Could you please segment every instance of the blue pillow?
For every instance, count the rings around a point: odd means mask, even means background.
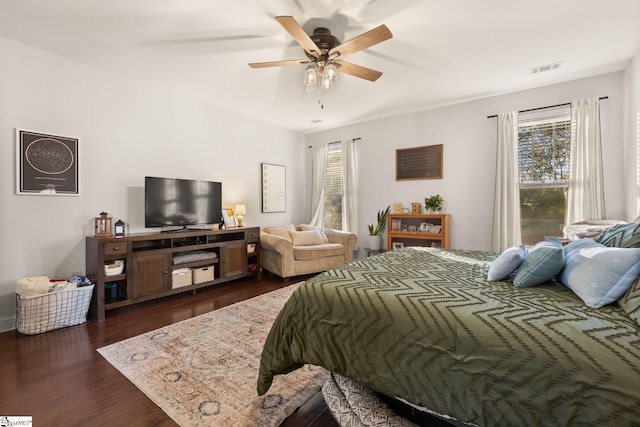
[[[580,239],[572,242],[565,247],[565,266],[560,276],[561,282],[568,287],[590,307],[599,308],[617,301],[629,288],[636,279],[640,273],[640,249],[634,248],[626,248],[608,247],[591,239]]]
[[[510,247],[504,251],[492,262],[488,272],[487,279],[489,281],[497,281],[505,279],[519,267],[525,256],[525,250],[524,245]]]
[[[513,283],[519,287],[533,287],[553,279],[562,269],[564,265],[564,255],[562,245],[558,238],[551,238],[534,245],[526,255],[516,274]]]

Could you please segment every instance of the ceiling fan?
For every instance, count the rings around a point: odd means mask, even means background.
[[[276,19],[304,50],[307,59],[277,61],[253,63],[248,63],[251,68],[260,68],[307,64],[305,72],[305,85],[314,86],[320,81],[320,88],[324,90],[331,90],[338,71],[347,74],[374,82],[381,76],[382,72],[341,60],[345,56],[355,53],[392,38],[392,33],[384,24],[342,43],[332,34],[328,28],[322,27],[315,28],[312,34],[308,35],[292,16],[277,16]]]

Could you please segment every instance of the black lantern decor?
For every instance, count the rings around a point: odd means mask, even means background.
[[[115,237],[124,237],[125,235],[125,223],[120,219],[114,223],[114,233]]]

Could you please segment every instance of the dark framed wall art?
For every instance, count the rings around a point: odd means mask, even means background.
[[[78,139],[16,129],[16,194],[42,194],[71,195],[76,196],[80,194],[79,187]]]
[[[407,180],[443,179],[443,144],[435,145],[416,147],[396,150],[396,181]]]
[[[286,212],[286,171],[285,166],[262,163],[261,165],[262,187],[262,212]]]

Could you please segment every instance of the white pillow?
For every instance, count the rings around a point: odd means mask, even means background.
[[[519,267],[525,256],[525,248],[523,244],[519,246],[515,246],[507,249],[498,256],[492,263],[489,269],[487,277],[487,281],[499,281],[505,279]]]
[[[302,246],[321,245],[324,243],[320,231],[316,230],[309,230],[305,231],[293,231],[289,232],[290,234],[293,246]]]

